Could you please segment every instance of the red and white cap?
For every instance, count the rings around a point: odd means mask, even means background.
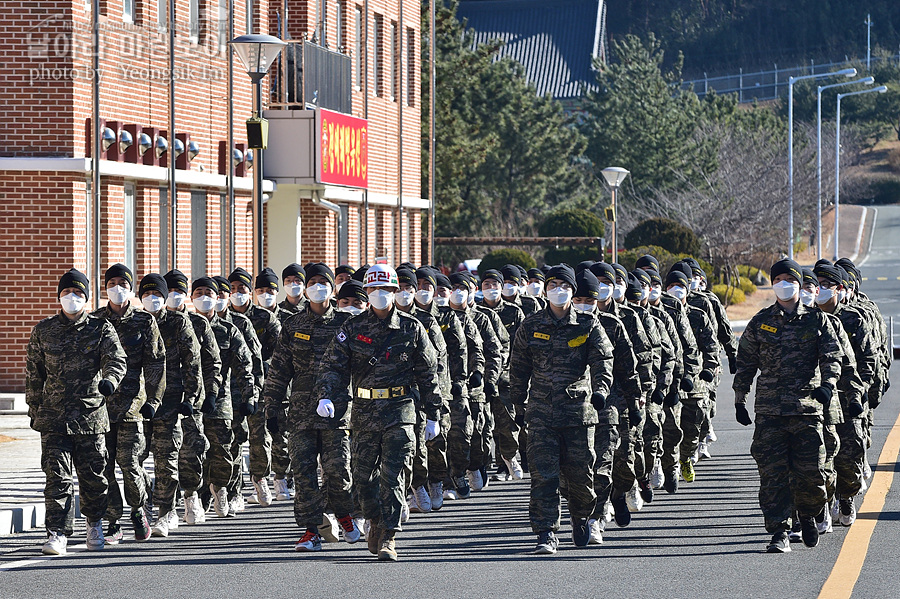
[[[366,272],[365,279],[364,288],[385,287],[391,287],[399,289],[398,277],[396,271],[390,266],[383,264],[377,264],[370,267]]]

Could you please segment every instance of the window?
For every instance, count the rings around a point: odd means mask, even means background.
[[[398,58],[399,50],[399,43],[397,32],[398,30],[396,22],[391,22],[390,29],[390,58],[388,74],[390,78],[390,99],[396,101],[399,95],[398,82],[398,77],[399,71],[398,66],[400,62]]]
[[[374,94],[377,96],[383,96],[382,73],[381,63],[383,53],[382,44],[383,16],[375,14],[374,33],[373,64]]]
[[[134,16],[135,6],[134,4],[135,0],[124,0],[123,5],[123,21],[126,23],[134,23],[135,21]]]
[[[335,26],[336,44],[339,51],[345,47],[343,17],[344,19],[343,10],[343,3],[341,0],[337,0],[335,4],[336,8],[336,19]]]
[[[362,31],[362,11],[361,7],[356,7],[355,14],[355,29],[354,33],[355,37],[354,60],[355,74],[355,86],[358,91],[362,86],[362,56],[363,50]]]
[[[127,182],[124,186],[124,263],[133,272],[137,272],[136,263],[137,250],[136,243],[136,204],[135,185]]]
[[[191,277],[195,278],[206,275],[207,270],[207,195],[205,190],[192,190],[191,196]]]
[[[168,15],[168,10],[169,0],[157,0],[158,22],[158,26],[160,31],[167,31]]]
[[[229,0],[219,0],[218,17],[218,25],[217,29],[218,45],[220,51],[224,51],[227,47],[229,30],[230,18],[228,7]]]
[[[199,0],[189,0],[189,16],[190,38],[191,42],[197,43],[199,40],[200,27],[199,8]]]
[[[416,40],[415,31],[411,28],[407,28],[407,42],[406,46],[407,60],[406,102],[408,106],[415,106],[415,89],[416,73],[415,58]]]

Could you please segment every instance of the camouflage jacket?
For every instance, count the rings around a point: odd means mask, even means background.
[[[471,400],[485,402],[484,384],[490,381],[496,388],[502,372],[505,360],[502,342],[496,332],[498,328],[505,330],[497,315],[493,313],[488,314],[476,308],[468,308],[463,311],[472,321],[480,335],[485,362],[482,385],[469,388],[469,395]]]
[[[571,306],[567,315],[558,320],[548,308],[527,317],[518,330],[513,345],[510,363],[510,394],[513,405],[522,406],[528,398],[525,416],[526,423],[539,423],[545,426],[558,427],[588,426],[597,424],[599,415],[591,403],[592,392],[599,392],[605,397],[609,396],[613,378],[614,348],[597,320],[591,314],[578,314]]]
[[[209,323],[215,337],[221,357],[221,384],[217,398],[215,412],[210,417],[215,419],[232,420],[234,416],[231,398],[231,384],[237,385],[241,398],[248,403],[255,404],[257,397],[257,389],[253,373],[253,358],[241,333],[235,325],[218,317],[214,314]]]
[[[524,316],[526,317],[543,309],[542,302],[536,298],[529,296],[524,296],[517,293],[515,297],[511,300],[504,297],[500,298],[502,302],[506,302],[516,306],[522,310]]]
[[[508,367],[509,369],[509,356],[511,352],[511,344],[519,327],[524,320],[525,316],[521,309],[513,303],[507,302],[500,300],[496,306],[492,308],[482,301],[477,304],[480,310],[487,311],[491,311],[498,315],[503,326],[506,332],[505,336],[498,334],[504,346],[504,352],[506,357],[500,379],[499,386],[508,386],[509,378]]]
[[[458,383],[463,390],[463,395],[466,395],[469,371],[468,364],[468,342],[461,321],[449,307],[441,308],[433,301],[426,310],[415,304],[416,309],[429,313],[436,321],[442,333],[446,345],[448,368],[448,375],[450,383]],[[446,391],[448,402],[450,392],[449,387]]]
[[[323,418],[316,413],[318,403],[315,388],[319,366],[331,342],[350,315],[328,306],[327,312],[320,316],[308,308],[286,320],[282,326],[278,344],[274,353],[262,396],[268,418],[274,416],[288,403],[288,417],[292,430],[325,429],[345,429],[349,427],[351,399],[348,388],[340,390],[330,397],[335,407],[335,418]],[[290,398],[286,397],[290,389]]]
[[[673,319],[665,310],[662,306],[655,306],[648,304],[648,308],[652,316],[656,319],[664,344],[671,352],[672,369],[670,386],[681,380],[684,375],[684,363],[683,348]],[[665,349],[663,360],[665,363]],[[663,389],[666,392],[670,389]]]
[[[671,342],[662,322],[653,314],[649,306],[632,305],[640,317],[647,333],[659,354],[659,366],[656,370],[656,377],[654,383],[654,390],[658,389],[663,393],[671,386],[676,362],[675,349]]]
[[[717,340],[729,358],[735,357],[737,353],[737,339],[733,332],[731,324],[726,312],[725,308],[717,296],[711,291],[707,290],[700,293],[707,298],[712,309],[713,316],[711,320],[715,329]]]
[[[639,377],[637,371],[637,359],[634,353],[632,343],[622,322],[618,317],[608,312],[595,312],[594,315],[604,330],[613,347],[613,381],[607,403],[614,406],[619,410],[637,409],[642,401],[642,394]]]
[[[200,347],[201,366],[203,385],[203,393],[199,404],[195,405],[196,410],[200,408],[205,397],[210,396],[218,398],[223,385],[222,370],[222,360],[217,340],[209,321],[202,315],[184,310],[179,312],[187,314]]]
[[[749,322],[740,340],[737,361],[737,371],[733,383],[736,404],[745,403],[752,383],[758,372],[755,397],[755,413],[769,416],[823,415],[823,406],[810,395],[819,385],[835,389],[841,372],[842,351],[838,339],[830,322],[821,311],[801,304],[791,313],[786,313],[777,302],[757,313]]]
[[[436,352],[425,329],[417,319],[394,308],[388,317],[382,320],[371,309],[344,322],[325,354],[318,375],[316,401],[323,398],[334,399],[350,385],[354,399],[351,414],[351,426],[353,430],[380,431],[396,425],[411,425],[416,423],[416,410],[413,384],[417,388],[426,418],[435,421],[439,419],[443,403],[439,387]],[[372,397],[372,389],[387,390],[390,397],[380,398]],[[365,390],[369,398],[360,398],[360,390]]]
[[[640,319],[636,312],[632,308],[611,300],[605,311],[617,317],[623,324],[630,340],[636,360],[636,368],[640,383],[641,390],[644,396],[642,402],[652,391],[655,384],[655,375],[653,371],[653,351],[651,343]]]
[[[421,309],[414,301],[406,313],[416,318],[423,326],[427,331],[429,339],[434,347],[438,360],[438,376],[441,393],[445,405],[449,402],[450,396],[450,376],[448,362],[448,349],[440,326],[433,314],[429,311]]]
[[[880,357],[877,342],[878,335],[860,311],[847,304],[839,303],[832,314],[839,319],[852,347],[856,363],[856,372],[863,386],[863,393],[867,393],[877,381]]]
[[[110,322],[116,330],[120,342],[126,354],[127,364],[126,375],[114,393],[107,401],[107,410],[111,423],[144,421],[138,410],[146,403],[153,407],[154,411],[158,410],[162,403],[166,385],[166,359],[165,348],[156,322],[153,316],[129,303],[123,315],[119,316],[107,306],[95,310],[91,316]]]
[[[703,355],[700,350],[687,315],[687,310],[681,302],[672,296],[664,293],[659,304],[672,320],[681,346],[681,355],[683,368],[680,377],[673,382],[680,384],[681,379],[686,377],[693,383],[703,368]]]
[[[110,428],[105,398],[98,392],[98,384],[103,379],[110,380],[117,388],[125,376],[127,369],[126,354],[112,325],[85,312],[73,322],[60,311],[57,315],[41,320],[33,329],[26,349],[26,402],[33,429],[42,433],[81,434],[99,434],[108,432]]]
[[[264,363],[264,371],[268,369],[273,354],[278,341],[280,330],[280,323],[276,315],[272,312],[266,309],[251,303],[248,308],[242,315],[250,319],[262,348],[261,353],[262,359]],[[233,306],[229,306],[230,311],[240,314]]]
[[[824,312],[830,322],[839,341],[842,351],[841,373],[836,392],[827,406],[823,408],[824,423],[836,425],[849,420],[848,405],[853,402],[862,402],[862,395],[864,391],[863,384],[857,373],[855,355],[849,338],[839,318],[831,314]]]
[[[301,295],[301,296],[297,305],[293,304],[286,298],[278,304],[278,310],[276,313],[281,325],[287,320],[294,315],[303,312],[309,303],[307,298]]]
[[[188,316],[180,312],[162,309],[156,319],[165,348],[166,356],[166,387],[162,405],[156,414],[156,418],[167,420],[177,416],[179,406],[184,400],[196,408],[201,405],[204,398],[204,389],[202,377],[200,346]]]
[[[889,337],[887,326],[877,305],[861,292],[857,292],[856,297],[847,304],[862,312],[867,321],[867,329],[872,338],[872,342],[878,350],[879,360],[879,366],[876,370],[872,383],[867,392],[871,399],[880,400],[889,377],[889,372],[893,357],[892,341]]]
[[[440,312],[448,311],[452,312],[461,325],[466,341],[467,355],[466,368],[469,375],[475,372],[481,372],[484,377],[485,373],[486,359],[482,338],[475,323],[472,318],[467,312],[453,310],[448,307],[439,308]],[[465,394],[468,388],[468,378],[461,383]]]
[[[237,312],[226,311],[224,316],[219,316],[224,320],[233,324],[240,332],[251,355],[252,361],[252,369],[257,395],[259,395],[263,387],[264,373],[264,364],[262,356],[262,347],[252,323],[249,318]],[[240,386],[236,385],[235,378],[238,374],[232,369],[231,392],[232,403],[235,407],[244,402]]]

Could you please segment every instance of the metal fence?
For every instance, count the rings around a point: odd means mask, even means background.
[[[351,114],[352,89],[350,56],[330,50],[307,41],[297,41],[287,40],[288,44],[280,54],[277,70],[277,81],[273,88],[275,101],[270,105],[288,108],[323,108],[347,114]]]

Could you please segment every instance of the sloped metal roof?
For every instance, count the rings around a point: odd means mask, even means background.
[[[605,0],[460,0],[458,16],[474,34],[476,44],[498,39],[504,42],[499,56],[511,58],[523,65],[527,79],[534,84],[539,95],[549,94],[558,99],[578,98],[583,95],[584,89],[595,90],[596,84],[592,63],[594,56],[605,60]]]

